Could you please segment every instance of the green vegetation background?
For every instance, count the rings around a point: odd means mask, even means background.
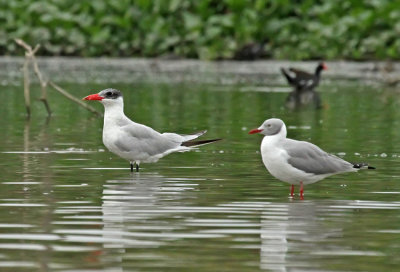
[[[303,0],[124,0],[94,1],[58,0],[0,0],[0,55],[20,55],[24,52],[14,44],[13,38],[21,38],[33,45],[39,42],[42,46],[39,55],[94,56],[138,56],[147,57],[164,56],[209,59],[256,58],[295,59],[353,59],[357,60],[372,59],[400,59],[400,1],[396,0]]]

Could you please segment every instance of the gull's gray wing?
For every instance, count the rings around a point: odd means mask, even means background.
[[[289,156],[288,163],[294,167],[307,173],[310,173],[318,175],[321,174],[331,174],[343,172],[355,171],[352,164],[336,156],[327,153],[315,145],[308,142],[292,140],[293,139],[285,139],[283,146],[287,152]]]

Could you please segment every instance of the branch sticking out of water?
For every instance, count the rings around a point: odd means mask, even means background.
[[[25,105],[27,113],[27,117],[30,118],[31,111],[30,104],[30,88],[29,67],[29,59],[27,58],[25,58],[24,64],[22,68],[24,80],[24,95]]]
[[[91,106],[86,104],[66,91],[56,84],[49,80],[45,81],[40,70],[36,59],[35,54],[39,49],[41,45],[36,45],[34,49],[24,41],[20,39],[15,39],[15,42],[26,50],[25,55],[25,60],[23,68],[24,80],[24,90],[25,104],[27,112],[28,118],[29,118],[31,114],[30,99],[30,87],[29,68],[29,64],[32,63],[33,69],[40,83],[41,89],[41,96],[40,100],[44,103],[49,117],[51,116],[51,112],[49,104],[47,98],[47,85],[49,85],[67,98],[78,104],[98,116],[102,117],[104,115]]]
[[[40,71],[35,57],[35,53],[40,49],[40,45],[36,45],[34,49],[29,45],[20,39],[15,39],[15,42],[26,50],[25,55],[25,62],[23,67],[24,79],[24,91],[25,103],[27,111],[28,119],[31,113],[30,106],[30,91],[29,68],[29,64],[32,63],[34,71],[39,80],[41,88],[41,97],[40,99],[44,104],[48,114],[48,116],[51,116],[51,110],[48,101],[47,96],[47,92],[46,88],[48,83],[44,80]]]
[[[44,104],[47,111],[49,117],[51,115],[51,111],[47,98],[47,82],[43,78],[38,66],[34,53],[31,58],[34,70],[40,82],[41,88],[41,95],[40,99]]]
[[[59,86],[57,85],[51,81],[48,81],[49,85],[55,89],[57,91],[63,95],[67,98],[78,104],[83,107],[100,117],[104,116],[103,115],[102,113],[98,111],[94,108],[87,104],[86,104],[79,99],[73,96]]]

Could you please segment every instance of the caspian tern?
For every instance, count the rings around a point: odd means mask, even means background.
[[[125,116],[123,109],[124,104],[122,93],[118,90],[112,88],[103,90],[98,93],[84,97],[83,100],[96,100],[103,104],[105,109],[103,132],[103,143],[111,152],[129,161],[132,173],[135,163],[137,173],[141,162],[148,163],[156,162],[161,158],[173,152],[183,152],[191,150],[195,147],[221,140],[222,139],[200,140],[194,140],[207,132],[205,130],[189,135],[182,135],[174,133],[160,133],[145,125],[134,122]]]
[[[311,184],[330,176],[336,174],[356,171],[362,168],[375,169],[374,167],[369,166],[365,163],[358,163],[354,164],[346,161],[336,156],[327,153],[314,144],[308,142],[295,140],[287,138],[287,131],[284,122],[279,119],[273,118],[265,121],[259,128],[251,130],[249,134],[259,133],[265,135],[261,144],[261,152],[263,163],[272,176],[280,180],[291,184],[291,197],[293,197],[294,189],[294,185],[300,185],[300,196],[302,200],[304,190],[303,185]]]

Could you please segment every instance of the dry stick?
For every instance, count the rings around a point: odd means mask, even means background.
[[[49,104],[47,98],[47,93],[46,88],[47,84],[43,79],[42,75],[39,70],[35,56],[35,54],[38,50],[40,47],[40,45],[36,45],[34,49],[32,51],[32,47],[20,39],[15,39],[15,42],[22,47],[27,51],[25,54],[26,58],[33,63],[33,65],[34,71],[38,78],[40,83],[41,89],[41,97],[40,99],[44,104],[46,108],[49,117],[51,114],[51,112]]]
[[[29,84],[30,86],[29,71],[29,63],[30,61],[28,57],[26,57],[24,63],[22,70],[23,70],[24,82],[24,93],[25,105],[27,112],[27,116],[29,119],[31,114],[30,103],[30,89]]]
[[[36,46],[32,51],[32,47],[20,39],[15,39],[15,42],[26,50],[27,52],[25,53],[26,59],[24,66],[24,87],[25,99],[28,115],[30,117],[30,111],[29,88],[29,76],[28,65],[30,61],[32,61],[35,74],[36,74],[40,82],[42,94],[40,100],[44,103],[49,117],[51,114],[51,112],[49,104],[47,100],[47,84],[49,84],[56,90],[69,99],[75,102],[95,114],[102,117],[104,115],[92,107],[84,103],[77,98],[73,96],[63,89],[54,83],[50,81],[47,82],[43,80],[43,77],[38,66],[35,56],[35,54],[40,47],[40,45],[36,45]]]
[[[63,89],[51,81],[50,81],[47,83],[60,93],[69,99],[85,108],[95,114],[101,117],[104,115],[89,105],[86,104],[79,99],[73,96]]]
[[[39,49],[40,45],[37,45],[35,49],[34,48],[33,53],[31,57],[32,62],[35,73],[37,76],[40,82],[41,88],[41,95],[40,99],[44,104],[48,114],[48,116],[51,116],[51,111],[47,98],[47,92],[46,88],[47,86],[47,82],[43,80],[43,78],[38,66],[35,56],[35,52]]]

